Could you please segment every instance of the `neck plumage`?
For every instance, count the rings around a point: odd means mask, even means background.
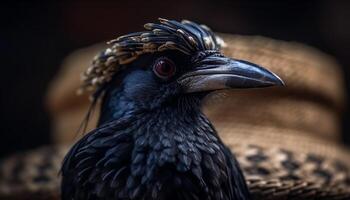
[[[183,139],[193,140],[193,137],[203,137],[210,140],[215,140],[219,139],[214,128],[205,115],[201,112],[200,99],[189,96],[178,97],[175,101],[162,103],[162,105],[152,109],[148,109],[141,106],[124,96],[122,92],[118,89],[109,93],[110,95],[105,96],[102,106],[99,122],[99,126],[112,121],[119,120],[133,124],[139,124],[133,128],[138,129],[141,137],[142,136],[151,137],[158,134],[147,134],[144,132],[153,132],[166,137],[176,137],[180,140],[179,135]],[[135,137],[139,136],[135,133]]]
[[[105,166],[111,160],[114,162],[123,162],[123,169],[128,169],[127,173],[132,174],[132,182],[128,179],[127,183],[135,183],[137,184],[127,186],[132,194],[139,186],[153,191],[153,185],[164,185],[164,190],[159,191],[160,199],[168,199],[175,194],[173,189],[178,189],[184,195],[193,193],[190,187],[180,184],[183,181],[202,180],[203,185],[192,185],[207,191],[210,189],[217,191],[216,185],[211,183],[220,183],[223,179],[223,177],[227,178],[227,168],[223,171],[219,168],[227,165],[227,153],[215,130],[209,121],[200,110],[199,100],[190,96],[177,98],[171,102],[164,102],[159,106],[155,108],[147,109],[128,99],[119,92],[115,91],[105,98],[101,115],[99,129],[86,140],[100,146],[92,155],[108,155],[99,160],[97,166]],[[114,155],[126,155],[125,160],[119,159],[114,159],[109,157],[113,155],[109,152],[120,152]],[[204,199],[207,193],[201,191],[199,199]],[[180,196],[175,195],[174,199],[181,199]],[[228,167],[237,167],[230,164]],[[119,139],[124,141],[117,143]],[[202,170],[206,172],[204,176]]]
[[[123,118],[128,118],[134,116],[136,120],[140,119],[145,117],[150,119],[163,120],[167,121],[171,120],[175,122],[186,120],[187,122],[191,121],[195,121],[199,118],[202,117],[206,118],[201,111],[200,103],[200,99],[192,96],[187,96],[179,97],[175,100],[170,102],[165,102],[161,103],[157,106],[150,107],[146,107],[135,102],[124,95],[121,89],[115,89],[106,94],[103,100],[101,108],[101,112],[98,124],[98,126],[102,125],[105,123]],[[205,123],[210,123],[207,119]]]

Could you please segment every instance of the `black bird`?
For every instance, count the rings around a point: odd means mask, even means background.
[[[246,61],[236,60],[223,56],[219,51],[224,42],[207,27],[186,20],[179,22],[173,20],[159,19],[160,23],[150,23],[145,25],[146,31],[126,35],[110,42],[111,46],[95,58],[92,65],[83,76],[84,88],[95,89],[93,97],[94,102],[103,96],[100,120],[96,129],[87,134],[74,145],[66,156],[61,170],[62,176],[61,192],[63,200],[99,199],[138,200],[249,200],[250,196],[244,177],[237,161],[228,148],[223,144],[213,126],[201,111],[201,100],[212,91],[233,88],[247,88],[283,85],[282,80],[268,70]]]

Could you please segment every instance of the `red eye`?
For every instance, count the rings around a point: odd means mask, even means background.
[[[157,60],[153,67],[153,70],[155,74],[159,77],[163,79],[167,79],[174,75],[176,71],[176,67],[174,63],[170,60],[166,58],[161,58]]]

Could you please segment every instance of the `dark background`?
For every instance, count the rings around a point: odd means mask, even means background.
[[[154,21],[159,17],[181,20],[183,18],[206,24],[215,31],[251,35],[261,35],[283,40],[296,41],[308,44],[334,56],[343,67],[345,78],[349,89],[350,71],[350,1],[311,1],[265,1],[261,0],[229,1],[220,0],[204,1],[185,1],[181,0],[165,1],[158,0],[152,1],[125,1],[72,1],[64,3],[40,3],[30,2],[0,3],[0,53],[1,57],[0,76],[1,99],[0,104],[0,156],[13,152],[49,143],[50,139],[50,120],[44,106],[44,100],[48,82],[57,71],[63,58],[75,49],[113,38],[126,33],[141,30],[144,23]],[[350,144],[350,125],[349,110],[344,115],[344,142]]]

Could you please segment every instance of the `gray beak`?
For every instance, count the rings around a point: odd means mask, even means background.
[[[205,58],[196,64],[194,69],[186,73],[179,78],[178,82],[183,88],[186,93],[210,91],[217,90],[235,88],[256,88],[274,86],[284,86],[284,82],[275,74],[255,64],[245,61],[240,60],[236,60],[221,56],[212,55]]]

